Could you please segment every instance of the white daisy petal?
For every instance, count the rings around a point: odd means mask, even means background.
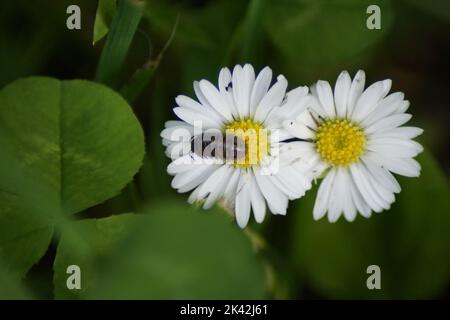
[[[378,165],[368,157],[364,157],[363,160],[364,163],[373,176],[377,178],[387,189],[395,193],[399,193],[401,190],[401,188],[399,184],[393,175],[387,170]]]
[[[245,112],[246,108],[244,104],[243,89],[241,85],[244,81],[243,73],[243,69],[241,65],[237,65],[233,68],[232,77],[232,91],[236,109],[238,113],[238,116],[241,118],[245,117]]]
[[[364,162],[364,166],[366,167],[367,171],[370,175],[372,184],[375,188],[380,196],[387,202],[390,204],[395,201],[394,193],[396,192],[391,188],[393,188],[391,180],[388,180],[386,175],[380,172],[390,172],[386,170],[373,165],[370,165]]]
[[[267,117],[265,123],[270,128],[278,128],[282,126],[283,120],[288,119],[295,119],[299,117],[302,113],[311,114],[305,109],[310,105],[311,97],[310,95],[305,94],[305,90],[307,93],[308,87],[300,87],[293,90],[286,95],[286,99],[282,106],[278,108],[274,108],[271,113]],[[292,92],[295,91],[295,93]]]
[[[288,201],[288,197],[275,187],[273,183],[269,180],[269,176],[261,174],[261,170],[258,168],[254,168],[254,173],[258,186],[267,202],[270,209],[274,214],[278,214],[285,215],[287,207]]]
[[[272,71],[269,67],[265,67],[265,68],[261,70],[256,79],[251,93],[250,106],[250,113],[252,116],[255,112],[257,107],[269,89],[272,77]]]
[[[334,103],[333,95],[332,90],[330,85],[328,81],[319,80],[316,85],[316,87],[317,97],[321,105],[325,111],[328,118],[331,118],[336,116],[336,111]]]
[[[299,171],[295,170],[293,166],[286,166],[280,169],[277,175],[280,179],[282,181],[292,189],[297,191],[299,193],[298,196],[299,197],[303,196],[305,192],[311,188],[311,180],[309,179],[303,174]]]
[[[196,188],[190,195],[188,198],[187,202],[190,204],[192,204],[199,200],[198,197],[199,188]]]
[[[345,181],[345,176],[344,172],[342,168],[336,169],[336,174],[333,182],[331,186],[329,202],[328,207],[328,216],[329,222],[333,223],[338,220],[343,209],[344,204],[344,200],[346,188]]]
[[[371,152],[367,156],[376,163],[380,166],[394,173],[408,177],[418,177],[420,174],[420,164],[416,160],[408,158],[394,158],[387,156],[382,155],[377,153]]]
[[[250,183],[251,184],[250,191],[251,204],[255,218],[255,219],[258,223],[262,223],[264,219],[266,211],[266,206],[264,198],[258,186],[254,176],[253,176]]]
[[[168,145],[165,151],[165,154],[173,160],[183,156],[190,153],[190,143],[180,142],[175,142]]]
[[[375,139],[371,139],[367,145],[367,150],[369,150],[383,154],[388,154],[392,157],[403,158],[415,157],[416,156],[423,151],[423,147],[418,143],[412,140],[406,140],[391,138],[379,138]]]
[[[192,168],[198,164],[196,163],[192,160],[191,155],[186,155],[184,156],[179,158],[173,161],[169,164],[167,168],[167,172],[171,175],[175,175],[192,169],[194,169]]]
[[[317,88],[317,84],[313,84],[310,88],[311,94],[311,98],[309,102],[309,104],[308,111],[312,113],[315,117],[328,118],[327,112],[326,111],[320,102],[318,98]]]
[[[350,166],[350,170],[354,182],[360,192],[362,197],[373,211],[378,212],[382,211],[383,207],[383,202],[376,193],[368,182],[364,173],[358,163],[357,163]]]
[[[267,93],[262,99],[257,108],[254,117],[256,121],[264,122],[267,116],[273,108],[280,106],[282,101],[285,96],[287,85],[287,81],[284,76],[281,75],[277,77],[277,82],[271,87]]]
[[[208,106],[204,106],[199,103],[196,101],[188,97],[183,95],[178,95],[175,100],[178,105],[178,106],[187,108],[192,110],[195,112],[200,113],[204,113],[207,117],[211,118],[218,123],[219,123],[223,122],[223,118],[213,109]]]
[[[370,135],[376,132],[386,131],[398,127],[402,125],[410,120],[412,116],[409,114],[404,113],[400,114],[395,114],[385,118],[369,126],[365,131],[366,135]]]
[[[199,86],[202,93],[212,107],[213,108],[228,121],[232,121],[233,119],[231,112],[227,103],[224,98],[213,84],[206,80],[202,80],[199,82]]]
[[[382,81],[383,85],[383,91],[382,96],[383,98],[388,94],[391,89],[392,84],[392,80],[391,79],[387,79]]]
[[[296,187],[296,186],[281,178],[279,174],[275,174],[277,175],[270,176],[269,178],[274,185],[285,194],[288,196],[289,200],[293,200],[298,198],[302,196],[303,194],[301,189]]]
[[[251,203],[250,196],[250,186],[247,177],[244,175],[240,177],[238,185],[238,189],[236,197],[235,212],[236,216],[236,220],[240,228],[245,228],[249,220],[250,214]]]
[[[290,120],[286,120],[284,121],[283,122],[283,128],[288,132],[295,137],[302,139],[311,139],[315,137],[315,135],[314,131],[309,128],[305,125],[304,124],[297,121]]]
[[[403,102],[404,94],[399,92],[391,94],[379,101],[374,109],[366,118],[362,120],[361,124],[365,127],[367,127],[375,122],[388,116],[396,113],[400,113],[399,111]]]
[[[296,118],[296,121],[302,123],[306,126],[312,130],[316,130],[317,128],[317,124],[315,120],[309,111],[306,111],[302,113]]]
[[[225,68],[222,68],[219,74],[218,83],[219,90],[222,94],[227,91],[226,90],[226,89],[229,85],[231,81],[232,76],[230,71],[228,68],[224,67]]]
[[[183,121],[177,120],[170,120],[165,122],[165,128],[175,127],[184,126],[189,127],[191,126]]]
[[[339,76],[336,82],[334,90],[334,95],[336,110],[337,117],[344,117],[346,113],[347,102],[348,96],[350,89],[351,83],[351,79],[349,74],[347,71],[343,71]]]
[[[369,218],[371,215],[371,208],[363,198],[360,191],[358,189],[354,180],[350,174],[350,180],[349,187],[352,200],[356,208],[360,214],[364,217]]]
[[[363,164],[360,166],[365,169],[364,170],[365,176],[368,182],[379,197],[382,201],[384,209],[388,209],[393,202],[395,201],[395,197],[393,192],[389,190],[389,186],[381,179],[377,176],[374,176],[370,170]]]
[[[187,125],[175,126],[167,127],[161,131],[160,136],[164,139],[171,141],[181,142],[181,138],[191,138],[194,133],[194,127],[183,122],[183,123]]]
[[[250,102],[251,96],[255,81],[255,73],[253,67],[249,64],[245,64],[243,68],[243,74],[242,72],[243,80],[244,81],[240,84],[240,88],[242,88],[241,94],[242,96],[242,104],[244,111],[244,116],[247,117],[250,115]]]
[[[232,114],[232,115],[237,116],[238,114],[235,104],[233,96],[232,89],[230,86],[232,80],[232,76],[230,70],[227,68],[222,68],[220,72],[218,81],[219,91],[222,96],[226,102]]]
[[[376,108],[377,104],[383,97],[385,86],[384,82],[380,81],[373,84],[364,91],[358,99],[355,107],[353,111],[352,118],[355,121],[360,122],[365,118]]]
[[[351,116],[355,107],[357,101],[361,95],[364,89],[365,81],[365,75],[364,71],[360,70],[359,70],[355,76],[350,87],[349,94],[348,92],[347,103],[346,114],[347,116]]]
[[[231,207],[233,207],[235,202],[235,197],[240,177],[242,173],[242,169],[238,169],[233,171],[233,173],[229,179],[224,192],[224,199],[227,205]]]
[[[180,193],[184,193],[190,191],[198,186],[207,179],[208,176],[213,173],[216,168],[210,165],[209,167],[204,169],[206,170],[201,171],[197,171],[197,175],[194,177],[192,177],[190,181],[186,182],[183,186],[178,188],[177,191]],[[185,173],[177,175],[174,177],[180,177],[180,178],[184,175],[188,176],[188,172],[185,172]]]
[[[171,185],[174,189],[183,190],[178,192],[185,192],[190,190],[194,188],[204,181],[216,168],[216,166],[203,164],[196,166],[191,170],[176,175],[172,180]]]
[[[373,197],[381,207],[383,209],[389,209],[391,204],[395,201],[394,193],[387,190],[386,186],[381,179],[375,179],[371,173],[367,168],[364,163],[359,163],[358,165],[361,171],[363,179],[364,179],[366,184],[371,190]]]
[[[197,98],[200,103],[204,106],[206,106],[212,109],[214,109],[208,101],[202,92],[200,88],[199,81],[194,81],[193,84],[194,91]]]
[[[300,160],[306,164],[310,160],[314,157],[316,151],[315,151],[312,143],[304,141],[292,141],[294,142],[285,143],[281,144],[279,148],[281,154],[279,158],[282,166],[280,170],[284,169],[289,169],[289,166],[284,166],[283,164],[289,165],[299,160]]]
[[[209,194],[204,204],[203,208],[207,209],[211,208],[218,199],[222,196],[227,184],[227,179],[230,175],[232,170],[228,165],[224,165],[220,167],[212,174],[209,177],[199,188],[200,189],[198,195],[199,197],[204,198],[208,194]]]
[[[305,91],[303,90],[297,95],[300,97],[292,98],[282,107],[282,111],[284,112],[284,116],[285,118],[294,119],[298,118],[301,114],[305,112],[310,104],[311,100],[312,99],[310,95],[306,95],[302,96],[300,95]],[[302,87],[306,89],[308,88],[306,87]]]
[[[372,139],[384,138],[401,139],[413,139],[422,134],[423,133],[423,129],[415,127],[408,127],[402,126],[404,127],[399,127],[389,130],[381,132],[376,132],[372,135]]]
[[[343,214],[347,221],[352,222],[356,218],[357,210],[356,206],[352,198],[352,196],[349,185],[352,183],[351,178],[351,176],[348,170],[341,170],[343,171],[342,178],[342,185],[344,186],[345,190],[343,193],[342,204]]]
[[[337,170],[333,168],[328,173],[324,179],[321,183],[318,190],[313,211],[313,219],[317,220],[321,219],[326,213],[328,211],[329,201],[332,188],[333,190],[334,181],[336,174]]]
[[[286,100],[283,106],[287,109],[291,109],[298,108],[298,104],[300,100],[304,100],[302,99],[308,97],[309,88],[306,86],[300,86],[294,89],[293,89],[286,93]],[[305,108],[304,108],[300,111],[303,112]]]
[[[403,168],[405,174],[403,174],[404,176],[411,177],[418,177],[420,174],[421,167],[419,163],[414,159],[408,158],[410,159],[398,159],[403,161],[405,165],[405,168]],[[400,172],[396,172],[394,173],[401,174]],[[387,167],[388,171],[389,169],[389,167]],[[395,171],[391,170],[390,171],[394,172]]]
[[[199,198],[205,198],[210,192],[216,188],[216,187],[222,178],[223,181],[224,177],[224,176],[227,172],[227,170],[228,166],[224,165],[219,167],[199,186],[199,190],[198,194]]]
[[[190,109],[182,107],[177,107],[173,109],[173,110],[176,115],[181,119],[193,126],[200,127],[204,129],[217,128],[221,127],[222,124],[201,113],[198,113]]]
[[[402,101],[399,108],[398,107],[397,113],[405,113],[408,109],[410,105],[410,102],[407,100],[403,100],[405,101]]]
[[[167,147],[168,146],[173,143],[173,141],[163,138],[162,141],[163,146]]]

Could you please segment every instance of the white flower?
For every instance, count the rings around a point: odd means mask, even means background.
[[[266,66],[256,77],[252,66],[247,64],[242,67],[238,64],[231,73],[228,68],[223,68],[219,74],[218,89],[206,79],[193,83],[198,102],[186,96],[181,95],[176,98],[177,106],[173,112],[183,121],[168,121],[161,134],[167,155],[173,159],[167,170],[169,174],[174,175],[171,186],[181,192],[193,191],[188,200],[191,203],[204,200],[204,209],[209,208],[218,200],[234,211],[238,225],[243,228],[247,225],[252,209],[256,222],[261,223],[265,217],[266,207],[274,214],[285,215],[289,200],[301,197],[311,186],[312,175],[308,161],[287,151],[285,140],[293,137],[283,128],[283,120],[295,118],[303,111],[310,100],[307,87],[300,87],[286,93],[287,81],[283,75],[277,76],[277,81],[271,86],[272,70]],[[234,134],[245,140],[245,157],[243,161],[202,158],[190,150],[192,139],[211,129],[216,129],[223,133],[233,130]],[[256,139],[252,140],[249,133],[256,133]]]
[[[334,92],[327,81],[318,81],[311,89],[315,102],[309,110],[304,112],[293,121],[284,121],[284,127],[293,135],[305,141],[294,142],[289,146],[309,157],[317,159],[319,171],[323,171],[324,178],[320,185],[313,212],[314,219],[320,219],[328,212],[329,222],[336,222],[342,213],[348,221],[353,221],[358,211],[365,217],[369,217],[372,211],[379,212],[390,207],[395,200],[394,194],[400,192],[401,188],[392,173],[410,177],[417,177],[420,173],[420,164],[414,159],[423,149],[420,144],[412,140],[423,132],[421,128],[401,126],[411,119],[411,114],[405,113],[409,106],[409,102],[403,98],[405,94],[398,92],[387,95],[391,87],[391,80],[379,81],[364,90],[365,74],[361,69],[352,81],[347,71],[340,73],[335,85]]]

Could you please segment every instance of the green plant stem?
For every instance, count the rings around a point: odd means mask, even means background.
[[[139,0],[118,0],[116,13],[112,21],[109,33],[98,64],[95,80],[114,88],[117,87],[118,80],[122,65],[125,59],[143,12],[144,2]]]
[[[136,99],[149,83],[153,76],[156,70],[156,66],[151,66],[149,67],[145,66],[135,71],[135,72],[130,79],[120,90],[121,95],[129,102],[127,103],[133,104]]]
[[[240,58],[242,62],[246,62],[251,60],[255,55],[256,51],[257,43],[260,39],[261,31],[257,29],[261,27],[261,17],[265,1],[266,0],[251,0],[248,7],[243,23],[242,48],[240,54]]]
[[[174,38],[178,25],[179,20],[179,16],[177,16],[175,23],[170,36],[162,49],[158,55],[155,59],[149,58],[147,62],[140,68],[136,70],[136,71],[127,83],[121,88],[120,92],[123,97],[131,104],[132,104],[145,88],[153,77],[166,51],[170,45]]]

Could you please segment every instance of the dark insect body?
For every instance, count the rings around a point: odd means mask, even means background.
[[[220,160],[233,161],[243,160],[245,156],[245,141],[237,136],[229,134],[213,134],[203,133],[196,136],[191,139],[191,152],[203,158],[215,158]]]

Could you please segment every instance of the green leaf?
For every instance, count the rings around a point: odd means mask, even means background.
[[[150,67],[144,66],[144,67],[137,69],[131,78],[128,82],[124,84],[120,90],[121,95],[131,104],[133,104],[137,98],[144,90],[148,85],[150,81],[153,77],[155,73],[155,67]]]
[[[54,290],[55,298],[77,298],[85,296],[90,291],[92,286],[92,282],[96,276],[98,260],[112,251],[117,242],[123,241],[136,227],[136,224],[140,222],[139,218],[134,214],[123,214],[101,219],[86,219],[68,224],[64,225],[62,236],[58,246],[57,253],[54,263]],[[66,285],[66,281],[69,276],[66,272],[68,266],[75,265],[80,266],[82,279],[81,284],[82,288],[80,291],[74,290],[69,290]]]
[[[266,11],[265,23],[266,29],[274,44],[286,58],[300,66],[307,64],[328,64],[340,62],[360,54],[377,43],[389,30],[393,20],[390,0],[364,0],[360,1],[346,0],[282,0],[270,2],[271,6]],[[381,10],[381,30],[369,30],[366,26],[366,21],[369,16],[366,12],[368,5],[378,5]]]
[[[10,268],[6,267],[3,263],[2,259],[0,257],[0,284],[1,282],[0,291],[0,300],[20,300],[36,298],[29,292],[28,288],[23,285],[21,279],[15,274],[11,272]]]
[[[16,195],[5,192],[0,190],[0,258],[3,262],[3,269],[7,271],[9,275],[23,276],[34,263],[40,259],[50,243],[53,232],[53,227],[47,217],[43,215],[34,214],[27,208],[21,205],[21,199]]]
[[[118,94],[104,86],[92,82],[79,80],[61,81],[51,78],[34,77],[16,81],[5,87],[0,94],[0,194],[0,253],[8,264],[22,276],[45,252],[51,237],[53,227],[67,215],[75,213],[102,202],[118,193],[132,178],[141,164],[144,152],[144,144],[142,130],[130,107]]]
[[[124,84],[121,89],[120,92],[125,99],[131,104],[135,101],[137,97],[141,94],[148,85],[155,74],[156,71],[159,66],[164,55],[173,40],[177,30],[178,24],[178,16],[170,36],[165,44],[161,50],[155,58],[148,57],[150,58],[145,62],[143,66],[137,69],[127,83]]]
[[[125,59],[141,18],[145,3],[141,0],[118,0],[116,13],[111,23],[111,27],[104,47],[99,62],[96,73],[95,80],[113,87],[117,86],[122,65]]]
[[[88,220],[76,222],[73,227],[88,246],[88,250],[77,250],[78,244],[64,234],[58,248],[55,263],[55,298],[136,299],[194,299],[263,298],[265,294],[265,285],[264,270],[262,259],[254,253],[249,240],[220,209],[214,209],[207,212],[200,212],[187,204],[171,200],[167,200],[148,209],[146,215],[121,215],[98,220]],[[66,289],[66,267],[71,264],[76,264],[81,267],[82,287],[80,291]]]
[[[63,81],[47,78],[34,77],[16,81],[4,88],[0,94],[0,134],[9,145],[11,151],[20,166],[27,169],[39,183],[50,188],[43,196],[57,204],[64,213],[71,214],[85,209],[101,202],[115,195],[129,182],[140,167],[144,151],[143,133],[139,123],[125,100],[116,93],[104,86],[92,82],[80,80]]]
[[[418,179],[399,178],[402,189],[391,209],[378,214],[373,214],[370,219],[365,219],[360,216],[352,223],[346,222],[342,217],[336,224],[331,224],[325,219],[315,222],[312,218],[312,210],[315,199],[315,192],[311,192],[297,204],[295,211],[299,211],[293,224],[293,242],[292,253],[299,275],[322,295],[329,298],[429,298],[436,297],[448,282],[450,266],[450,236],[448,232],[450,225],[450,203],[448,199],[448,185],[446,177],[427,152],[418,157],[423,169],[421,175]],[[381,269],[381,290],[367,290],[366,281],[369,276],[366,272],[368,265],[378,265]],[[430,199],[437,210],[430,209]]]
[[[94,44],[101,40],[108,33],[110,25],[116,10],[116,0],[99,0],[94,24],[93,39],[93,44]]]

